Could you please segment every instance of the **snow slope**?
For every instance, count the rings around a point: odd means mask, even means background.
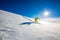
[[[10,12],[4,11],[3,10],[0,10],[0,40],[60,40],[60,21],[58,22],[58,20],[60,20],[59,17],[57,21],[55,18],[54,20],[56,20],[56,21],[52,21],[52,19],[50,19],[47,21],[47,20],[40,21],[40,24],[37,23],[31,23],[33,21],[31,18],[25,17],[26,16],[18,15]],[[27,24],[31,23],[30,25]],[[50,20],[51,20],[51,21]],[[22,24],[22,25],[21,25]]]

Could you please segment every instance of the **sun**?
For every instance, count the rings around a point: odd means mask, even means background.
[[[44,16],[48,16],[49,12],[47,10],[44,12]]]

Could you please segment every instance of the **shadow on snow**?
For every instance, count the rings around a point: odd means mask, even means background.
[[[25,24],[29,25],[35,22],[24,22],[19,25],[27,25]]]

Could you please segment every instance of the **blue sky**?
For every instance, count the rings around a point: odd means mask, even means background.
[[[0,9],[4,10],[18,14],[29,17],[33,18],[38,16],[42,17],[44,16],[42,16],[44,11],[46,10],[50,11],[50,13],[48,17],[60,17],[60,0],[0,0]]]

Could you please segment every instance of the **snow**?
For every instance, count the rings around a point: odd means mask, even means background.
[[[43,20],[40,20],[40,23],[34,23],[32,18],[31,20],[31,18],[20,15],[13,13],[2,10],[0,10],[0,40],[60,40],[60,18],[48,18],[48,20],[43,19],[45,20],[41,19]],[[24,25],[21,23],[26,23]],[[27,24],[30,23],[29,25]],[[32,23],[31,24],[31,22],[32,22]],[[21,26],[21,24],[22,24],[22,25]]]

